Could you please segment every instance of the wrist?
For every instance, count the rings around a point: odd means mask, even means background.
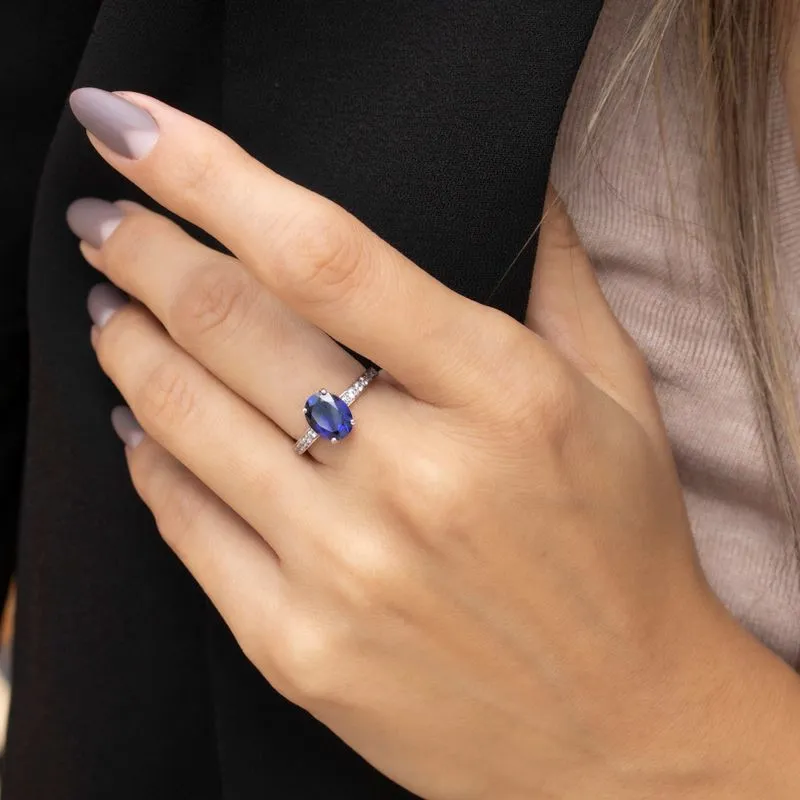
[[[696,654],[696,671],[706,670],[712,678],[698,701],[706,721],[686,738],[695,742],[700,761],[701,770],[685,791],[664,795],[665,799],[706,800],[785,800],[800,798],[800,676],[776,655],[740,626],[719,603],[707,649]]]
[[[800,676],[746,630],[727,611],[713,595],[710,602],[695,604],[683,627],[683,633],[673,647],[665,647],[654,657],[660,666],[652,671],[652,684],[645,697],[629,697],[618,724],[623,746],[613,748],[614,758],[599,766],[598,775],[583,775],[579,792],[564,797],[607,797],[616,800],[737,800],[796,800],[800,795]],[[640,711],[629,718],[631,708],[638,706]]]
[[[553,789],[553,797],[625,800],[747,800],[795,800],[800,797],[800,677],[789,666],[740,626],[715,597],[710,602],[695,606],[692,621],[684,624],[681,644],[659,651],[650,690],[643,696],[622,698],[614,728],[620,738],[598,757],[592,769],[581,758],[573,776],[567,768],[561,772],[562,783]],[[523,780],[524,766],[516,776],[523,788],[494,787],[491,797],[518,800],[535,796],[536,775]]]

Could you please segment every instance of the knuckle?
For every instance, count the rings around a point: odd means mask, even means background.
[[[461,480],[454,469],[445,469],[441,465],[428,462],[423,470],[418,475],[415,488],[416,492],[421,499],[425,515],[436,523],[438,527],[454,517],[461,504],[463,493],[466,488],[465,482]]]
[[[409,573],[404,570],[400,557],[379,540],[370,537],[357,542],[350,541],[344,553],[340,554],[341,567],[337,573],[342,593],[350,607],[363,614],[379,613],[383,614],[397,609],[401,599],[408,594],[407,577]]]
[[[494,347],[495,342],[511,345],[517,345],[526,340],[527,329],[506,313],[492,306],[477,304],[472,309],[482,329],[490,331],[489,343]],[[485,334],[481,334],[480,341],[486,341]]]
[[[297,705],[306,706],[333,698],[334,692],[331,678],[341,657],[333,637],[322,623],[312,623],[308,621],[296,621],[278,636],[273,657],[278,673],[277,679],[281,693]]]
[[[557,440],[566,435],[574,421],[580,397],[579,377],[572,365],[559,355],[539,345],[535,334],[501,312],[487,308],[483,313],[488,314],[486,329],[493,333],[487,337],[487,354],[492,361],[487,370],[507,388],[505,401],[498,407],[495,419],[501,430],[519,430],[519,421],[523,419],[531,421],[524,429],[538,439],[550,436]],[[495,392],[495,382],[483,380],[491,392]]]
[[[477,305],[473,308],[468,329],[463,335],[469,337],[469,353],[474,365],[475,394],[479,399],[478,405],[483,408],[487,400],[495,405],[497,384],[506,385],[517,376],[526,374],[526,367],[535,357],[535,349],[532,345],[533,333],[497,308]]]
[[[176,554],[181,555],[190,550],[198,522],[202,518],[206,503],[200,500],[196,494],[187,492],[176,484],[161,487],[158,504],[151,506],[158,530],[165,541]]]
[[[293,293],[302,294],[305,300],[325,303],[339,300],[348,295],[353,288],[361,282],[368,271],[362,268],[363,238],[359,233],[355,221],[344,211],[326,203],[318,203],[316,207],[291,216],[284,224],[284,229],[279,237],[280,267],[280,277],[285,287]]]
[[[182,204],[193,210],[202,214],[206,209],[209,197],[218,193],[220,187],[225,185],[241,166],[249,167],[250,163],[254,161],[242,148],[222,132],[205,125],[204,133],[197,141],[185,147],[181,157],[166,165],[164,170],[156,177],[165,190],[179,195]]]
[[[534,427],[538,434],[556,443],[565,439],[574,422],[578,404],[578,388],[575,378],[565,366],[555,363],[544,369],[540,370],[534,380],[534,385],[530,391],[530,409],[537,419]]]
[[[158,529],[165,542],[179,555],[187,551],[198,522],[205,512],[207,501],[201,494],[187,490],[186,482],[180,479],[173,470],[165,469],[163,461],[166,455],[157,445],[152,443],[136,448],[129,457],[129,468],[134,488],[153,514]]]
[[[167,359],[154,367],[147,376],[138,390],[134,405],[134,412],[143,425],[162,431],[181,426],[194,414],[196,407],[196,395],[189,379],[174,359]]]
[[[211,141],[205,141],[201,144],[186,150],[183,157],[175,167],[177,174],[173,177],[185,201],[204,197],[217,181],[219,166],[227,161],[220,155],[219,148],[220,143],[215,136],[211,136]]]
[[[255,296],[253,285],[242,272],[223,260],[215,259],[209,263],[199,267],[189,273],[177,293],[170,314],[170,326],[179,338],[190,338],[212,336],[218,338],[231,336],[244,324],[249,317]]]
[[[468,469],[455,463],[443,464],[442,459],[419,452],[409,457],[404,478],[399,483],[400,488],[395,498],[396,508],[406,519],[407,524],[421,535],[426,545],[433,545],[438,549],[451,539],[453,532],[463,528],[463,520],[467,510],[466,498],[478,496],[470,492],[481,489]]]
[[[494,374],[506,382],[508,377],[521,374],[525,367],[538,357],[538,349],[534,344],[537,338],[530,330],[498,309],[486,308],[483,312],[485,316],[485,330],[491,331],[492,336],[483,338],[486,349],[485,354],[490,361]]]

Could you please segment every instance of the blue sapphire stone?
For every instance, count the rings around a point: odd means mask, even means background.
[[[349,435],[353,428],[353,418],[350,409],[341,398],[326,391],[322,390],[307,399],[304,409],[304,414],[310,428],[316,432],[320,437],[333,441],[338,441]]]

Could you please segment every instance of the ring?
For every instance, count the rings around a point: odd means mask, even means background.
[[[356,422],[349,408],[379,374],[379,368],[370,367],[349,387],[339,396],[332,394],[323,388],[308,398],[303,409],[304,415],[309,425],[309,430],[295,443],[295,452],[299,455],[304,454],[318,438],[323,438],[335,443],[343,439],[350,434]]]

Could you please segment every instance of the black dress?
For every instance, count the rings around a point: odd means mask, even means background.
[[[3,279],[0,288],[0,521],[3,592],[12,569],[19,583],[14,688],[2,800],[252,800],[256,798],[399,798],[411,795],[384,778],[313,718],[278,695],[246,660],[214,610],[157,534],[149,513],[135,497],[108,415],[117,398],[90,351],[85,296],[98,277],[82,260],[63,219],[67,204],[77,197],[137,198],[137,192],[98,158],[64,104],[72,85],[145,91],[214,124],[279,172],[338,201],[434,275],[461,292],[522,318],[528,294],[532,246],[515,260],[540,214],[553,145],[564,106],[602,0],[4,0],[0,13],[2,52]]]

